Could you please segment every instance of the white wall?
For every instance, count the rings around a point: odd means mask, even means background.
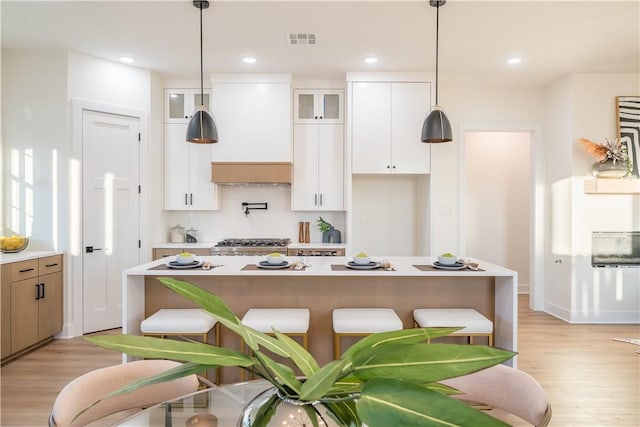
[[[166,243],[169,239],[169,228],[179,223],[186,228],[194,227],[198,232],[198,241],[214,243],[225,238],[290,238],[292,242],[298,242],[298,221],[304,221],[310,222],[311,242],[322,242],[322,235],[316,224],[317,220],[321,216],[330,223],[344,235],[344,212],[300,211],[291,211],[291,191],[289,185],[253,184],[245,185],[219,185],[218,189],[221,193],[221,210],[214,212],[193,212],[165,211],[166,226],[160,230],[154,230],[154,244]],[[249,215],[245,216],[242,206],[242,202],[259,203],[265,202],[269,205],[267,210],[251,210]]]
[[[24,158],[25,149],[33,149],[33,182],[22,187],[33,187],[33,224],[30,249],[55,249],[65,252],[64,317],[63,336],[82,334],[82,309],[81,256],[70,256],[70,218],[77,218],[77,206],[71,206],[70,189],[77,188],[77,183],[71,183],[71,163],[81,160],[81,153],[72,145],[70,100],[77,99],[97,104],[108,104],[135,110],[150,110],[150,75],[148,71],[65,51],[18,51],[2,50],[2,108],[3,170],[9,171],[9,161],[12,150]],[[6,186],[2,205],[5,226],[11,227],[11,198],[8,191],[10,182],[5,182]],[[28,215],[23,209],[20,213],[21,224]],[[15,232],[25,233],[24,225],[20,225]],[[6,228],[3,233],[12,231]]]
[[[467,132],[465,136],[465,151],[464,155],[465,175],[462,216],[466,251],[463,255],[470,254],[498,265],[502,265],[518,272],[520,290],[528,291],[530,272],[530,201],[530,174],[531,134],[527,132]]]
[[[353,253],[363,251],[372,256],[409,256],[426,255],[426,246],[423,236],[426,231],[421,225],[429,223],[423,205],[427,204],[429,198],[428,189],[428,175],[354,175],[352,179],[353,192],[352,203],[353,229],[351,247]]]
[[[640,80],[638,74],[576,74],[562,79],[548,89],[546,102],[548,110],[546,141],[547,181],[549,200],[546,273],[545,296],[545,310],[563,319],[574,322],[640,322],[640,269],[605,270],[591,268],[590,260],[592,231],[627,231],[640,229],[640,195],[585,195],[584,190],[584,179],[591,179],[590,168],[593,162],[577,142],[582,136],[599,142],[616,137],[615,95],[640,93]]]
[[[58,229],[59,221],[64,223],[66,208],[66,192],[67,160],[69,153],[67,126],[66,84],[67,62],[66,52],[61,51],[22,51],[2,50],[2,115],[3,131],[2,135],[4,160],[3,167],[5,182],[3,205],[4,233],[30,234],[29,250],[65,249],[67,236]],[[32,178],[28,172],[25,179],[25,162],[32,158]],[[12,154],[18,162],[18,171],[11,167]],[[12,186],[18,186],[18,194],[12,193]],[[15,173],[19,174],[17,178],[7,179]],[[57,184],[58,191],[54,191],[53,183]]]

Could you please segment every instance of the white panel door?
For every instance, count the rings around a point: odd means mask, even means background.
[[[122,318],[122,270],[140,264],[139,233],[139,137],[140,127],[138,118],[128,117],[84,110],[82,135],[83,205],[82,211],[83,221],[82,233],[83,249],[83,309],[84,333],[120,327]]]
[[[390,147],[391,135],[391,83],[354,82],[352,88],[353,93],[352,130],[352,173],[390,173],[391,169]]]
[[[392,83],[391,114],[392,134],[391,138],[393,173],[422,174],[430,172],[430,152],[431,144],[423,143],[421,139],[422,124],[429,109],[429,84],[417,82],[403,82],[399,83]]]

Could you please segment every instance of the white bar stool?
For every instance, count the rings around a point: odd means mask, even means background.
[[[467,336],[469,344],[473,344],[473,337],[478,336],[484,336],[488,338],[488,345],[493,347],[493,322],[474,309],[462,308],[438,308],[428,309],[413,309],[413,316],[416,326],[425,328],[428,327],[462,327],[464,328],[448,336]]]
[[[199,338],[204,343],[208,343],[211,330],[215,328],[214,337],[216,346],[220,346],[219,322],[205,311],[201,309],[160,309],[155,313],[142,321],[140,325],[140,330],[144,336],[155,336],[163,339],[170,336]]]
[[[334,309],[332,314],[334,337],[334,358],[337,359],[341,356],[341,338],[347,336],[366,336],[374,333],[391,331],[403,329],[403,323],[393,309],[387,308],[343,308],[339,309]]]
[[[302,338],[302,346],[308,350],[308,333],[310,318],[310,311],[306,308],[253,308],[248,310],[242,319],[242,323],[262,333],[273,335],[273,329],[288,336]],[[245,343],[241,339],[241,351],[245,353]],[[245,371],[241,370],[241,379],[244,381]]]

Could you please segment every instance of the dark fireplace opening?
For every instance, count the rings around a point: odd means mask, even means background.
[[[606,231],[594,231],[592,234],[592,267],[640,267],[640,231],[622,231],[618,232]]]

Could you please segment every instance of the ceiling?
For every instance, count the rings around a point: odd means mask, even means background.
[[[219,0],[203,11],[205,74],[216,72],[291,72],[295,79],[344,79],[346,71],[433,71],[435,67],[435,35],[436,9],[426,1],[271,1]],[[544,86],[570,73],[640,73],[640,1],[517,1],[450,0],[440,10],[440,75],[444,84],[449,79],[463,79],[473,84],[509,86]],[[168,1],[1,1],[2,49],[65,49],[111,60],[124,55],[136,58],[135,66],[152,70],[167,78],[199,78],[199,13],[190,0]],[[316,33],[317,45],[288,45],[288,33]],[[507,66],[504,60],[515,55],[523,57],[523,62],[515,66]],[[362,60],[367,56],[379,57],[378,64],[367,65]],[[250,65],[240,61],[243,56],[254,56],[258,62]]]

